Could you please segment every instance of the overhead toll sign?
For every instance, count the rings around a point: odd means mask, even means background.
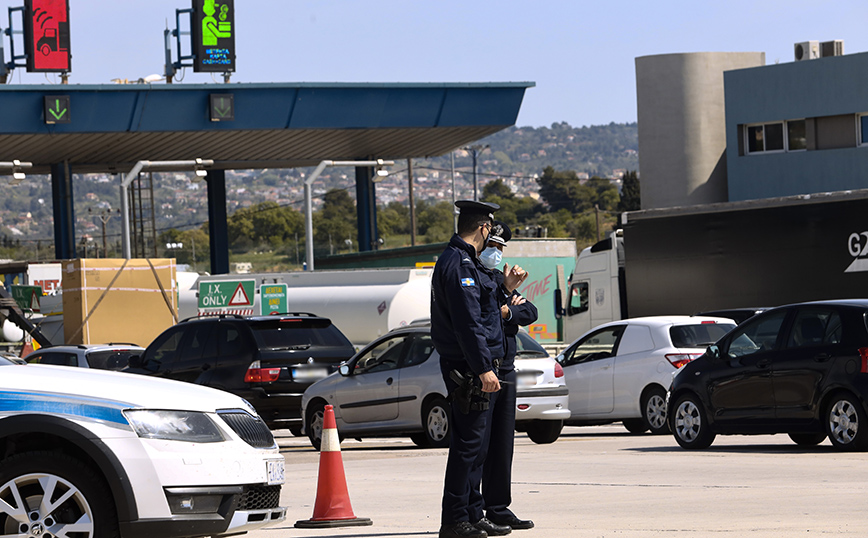
[[[264,284],[260,286],[260,297],[261,315],[276,315],[288,312],[288,303],[287,299],[288,291],[288,286],[285,284]]]
[[[220,121],[234,121],[234,94],[210,94],[210,106],[209,113],[211,122]]]
[[[27,64],[26,68],[28,72],[71,72],[71,59],[69,13],[68,0],[25,0],[24,29],[25,50],[27,57]]]
[[[70,97],[67,95],[59,96],[44,96],[44,120],[46,124],[71,123],[70,104]]]
[[[199,283],[198,304],[198,309],[206,313],[228,313],[252,316],[255,298],[255,280],[243,280],[241,281],[212,281]]]
[[[43,294],[41,287],[37,286],[11,285],[11,293],[12,297],[24,312],[32,312],[37,313],[41,312],[40,299]]]
[[[193,0],[193,19],[191,23],[192,33],[192,49],[195,55],[194,62],[194,72],[218,72],[223,73],[235,71],[235,39],[234,0]]]

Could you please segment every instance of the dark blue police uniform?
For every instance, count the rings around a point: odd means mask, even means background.
[[[480,263],[474,246],[467,243],[456,234],[436,263],[432,278],[431,333],[434,345],[440,355],[441,371],[450,395],[458,386],[449,373],[454,370],[475,376],[494,370],[494,360],[500,361],[504,354],[503,336],[500,305],[507,298],[492,273]],[[491,410],[472,409],[466,415],[453,408],[450,423],[452,434],[444,484],[441,525],[449,525],[463,521],[474,523],[483,518],[483,500],[480,490],[483,464],[488,445]]]
[[[509,305],[511,317],[504,321],[504,330],[506,350],[503,363],[500,367],[498,377],[506,383],[501,384],[501,389],[491,400],[491,429],[489,447],[483,468],[482,491],[484,499],[486,517],[493,522],[509,521],[517,518],[508,507],[511,502],[511,476],[514,448],[516,404],[516,376],[514,366],[516,351],[516,335],[520,326],[526,326],[536,321],[538,317],[538,310],[529,300],[520,305]],[[494,270],[497,283],[502,286],[504,275],[500,270]],[[514,291],[513,296],[520,296],[519,291]]]

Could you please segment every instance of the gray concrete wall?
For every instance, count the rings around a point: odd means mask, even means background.
[[[655,55],[636,58],[638,124],[642,209],[647,209],[721,202],[728,200],[726,149],[727,145],[726,112],[724,96],[724,71],[764,65],[766,55],[760,52],[728,53],[722,52]]]
[[[765,154],[741,155],[736,151],[727,152],[729,200],[734,201],[857,189],[868,187],[868,146],[856,147],[857,114],[868,113],[868,52],[730,71],[725,74],[726,122],[727,147],[739,148],[741,125],[808,118],[808,151]],[[640,119],[640,151],[641,147],[641,123]]]

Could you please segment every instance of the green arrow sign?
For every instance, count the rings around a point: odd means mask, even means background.
[[[269,284],[260,286],[260,303],[262,315],[272,315],[288,313],[288,302],[287,298],[288,292],[288,286],[285,284]]]
[[[46,124],[71,123],[70,108],[70,98],[67,94],[66,96],[44,96],[44,120]]]
[[[210,120],[215,122],[224,121],[234,121],[234,94],[210,94]]]
[[[242,281],[221,281],[199,282],[199,290],[198,305],[199,309],[232,308],[252,308],[255,298],[255,280],[244,280]]]

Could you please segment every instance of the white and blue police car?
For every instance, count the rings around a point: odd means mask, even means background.
[[[22,365],[0,358],[0,535],[28,538],[82,537],[87,538],[121,538],[217,536],[242,533],[284,520],[286,509],[279,506],[280,489],[284,479],[284,461],[270,431],[247,402],[227,392],[196,385],[116,372],[37,365]]]

